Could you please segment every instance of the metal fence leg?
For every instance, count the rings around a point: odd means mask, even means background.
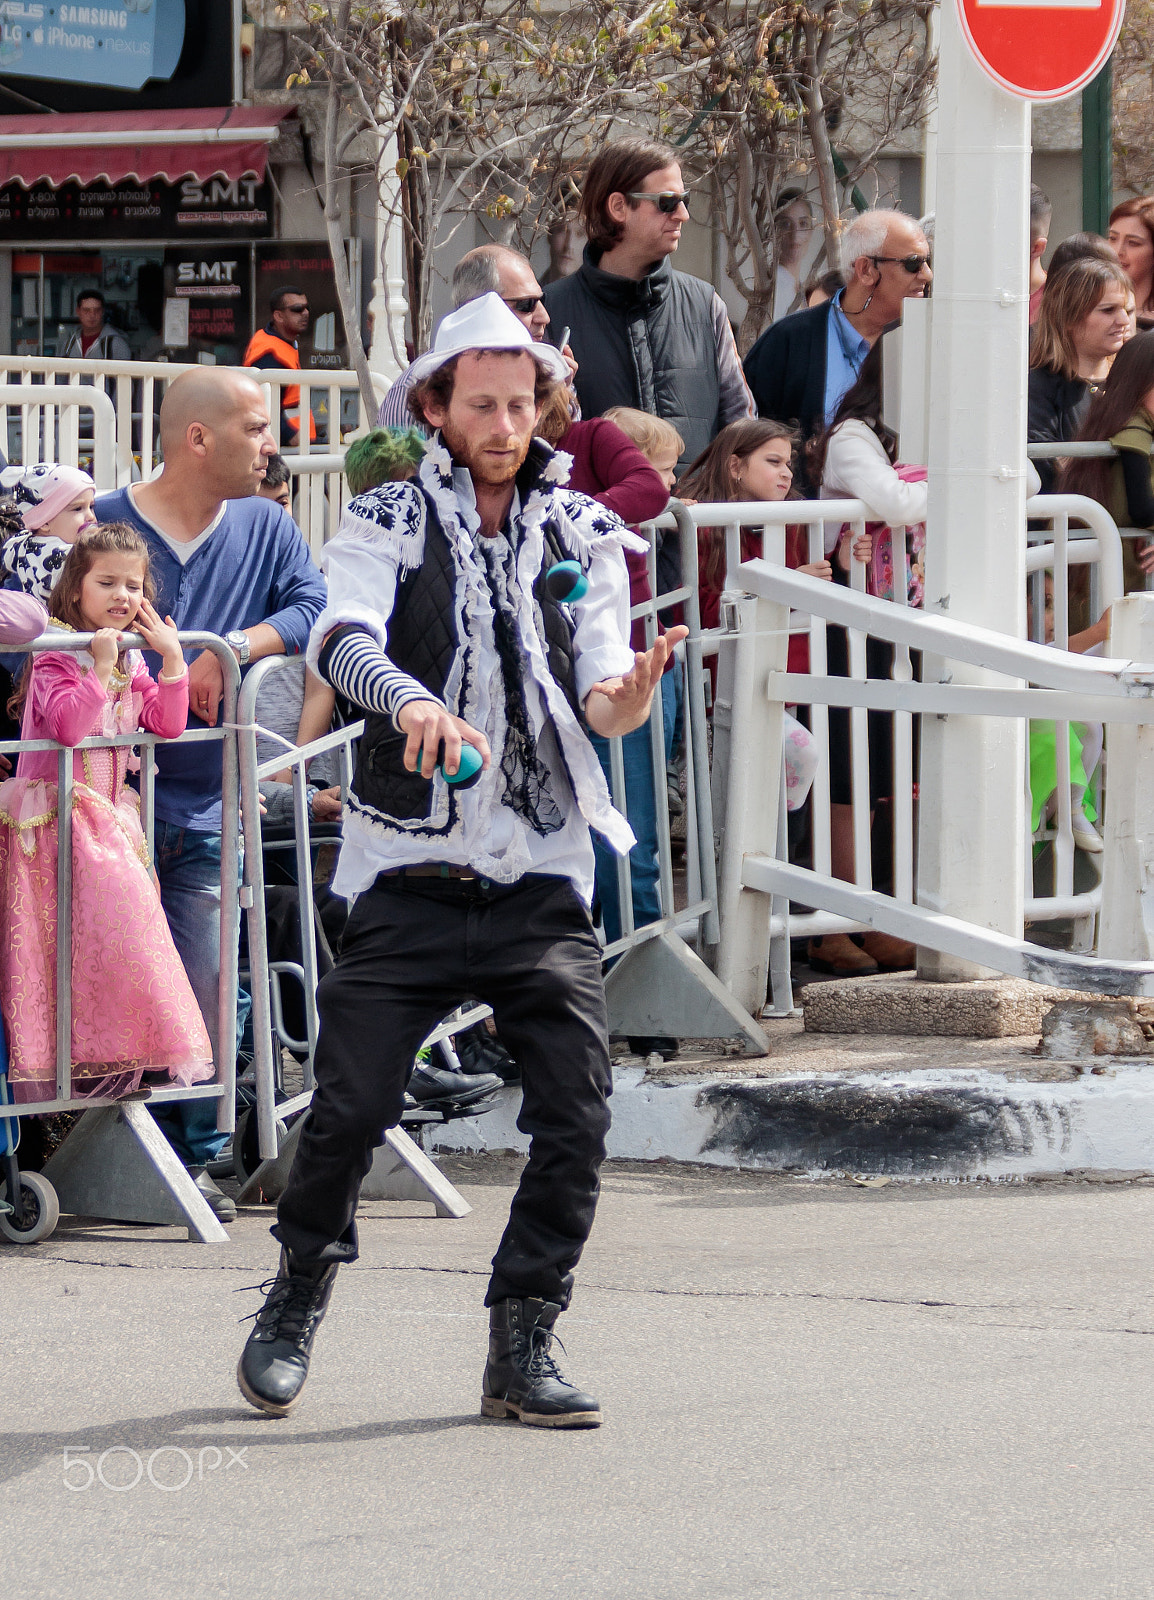
[[[665,933],[645,940],[623,954],[605,977],[605,989],[611,1035],[671,1035],[681,1038],[740,1038],[744,1055],[761,1056],[769,1054],[769,1043],[763,1031],[694,951],[675,933]]]
[[[44,1168],[44,1176],[56,1189],[62,1212],[114,1221],[186,1225],[189,1239],[207,1243],[228,1243],[229,1237],[149,1113],[143,1100],[129,1100],[116,1105],[88,1110]]]
[[[438,1216],[462,1218],[470,1213],[471,1207],[419,1146],[400,1128],[386,1130],[384,1141],[375,1153],[373,1165],[362,1186],[361,1198],[367,1200],[415,1200],[432,1202]],[[250,1178],[238,1196],[241,1203],[256,1204],[261,1196],[267,1201],[277,1200],[283,1192],[306,1118],[301,1116],[287,1132],[275,1159],[265,1161]]]

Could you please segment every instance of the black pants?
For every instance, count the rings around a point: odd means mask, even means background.
[[[360,1187],[385,1130],[397,1124],[414,1055],[427,1033],[467,995],[491,1004],[499,1035],[521,1067],[523,1100],[517,1126],[531,1138],[530,1152],[493,1265],[486,1305],[508,1298],[540,1297],[567,1305],[573,1273],[593,1223],[609,1121],[607,1101],[612,1085],[599,948],[587,912],[568,879],[530,875],[510,887],[479,880],[381,878],[353,904],[337,966],[318,985],[320,1029],[316,1059],[316,1091],[272,1232],[303,1265],[357,1259],[355,1213]]]

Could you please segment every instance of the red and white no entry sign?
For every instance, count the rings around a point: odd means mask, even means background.
[[[1033,101],[1052,101],[1074,94],[1090,81],[1106,62],[1116,42],[1124,15],[1124,0],[956,0],[961,30],[980,65],[1000,86],[1016,96]]]

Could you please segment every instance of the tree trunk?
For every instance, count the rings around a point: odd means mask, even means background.
[[[371,423],[376,417],[377,400],[361,335],[356,296],[350,275],[343,233],[339,188],[339,171],[337,159],[337,142],[340,108],[340,89],[335,79],[330,78],[326,112],[324,167],[324,216],[336,287],[352,366],[357,374],[365,419]],[[330,446],[339,443],[339,415],[329,422]]]
[[[806,27],[806,56],[801,86],[804,109],[804,120],[815,162],[822,210],[827,259],[831,269],[840,266],[840,208],[837,191],[837,180],[817,57],[817,43],[812,27]]]

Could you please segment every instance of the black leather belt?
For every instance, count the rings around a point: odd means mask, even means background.
[[[444,863],[426,863],[382,870],[379,877],[401,877],[447,879],[470,881],[476,881],[481,876],[470,867]]]

